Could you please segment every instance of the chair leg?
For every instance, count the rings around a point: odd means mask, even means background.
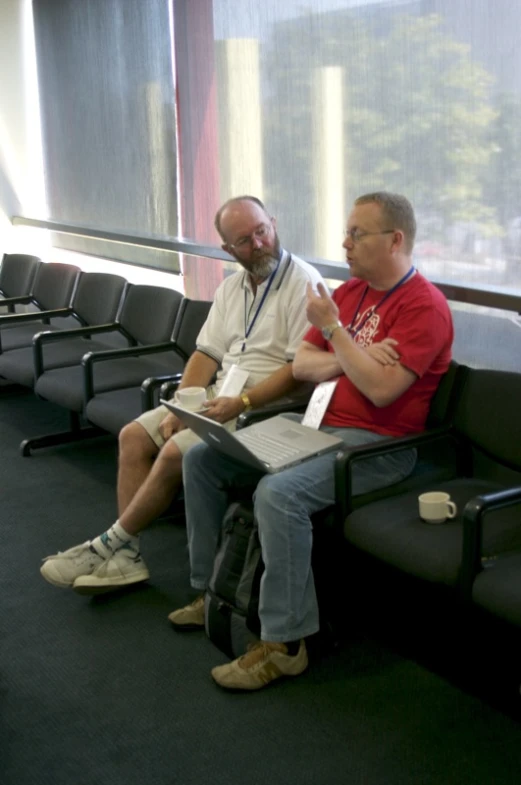
[[[45,435],[24,440],[20,443],[20,452],[23,457],[29,457],[32,450],[71,443],[101,436],[107,435],[107,431],[96,426],[91,426],[83,428],[81,426],[79,413],[74,412],[70,412],[70,428],[68,431]]]

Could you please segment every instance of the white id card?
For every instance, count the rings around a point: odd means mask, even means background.
[[[237,364],[233,364],[230,368],[225,377],[222,386],[218,392],[218,396],[235,397],[241,394],[250,373],[244,369],[240,368]]]
[[[313,393],[306,409],[302,422],[302,424],[311,428],[317,429],[319,428],[332,396],[338,382],[338,378],[334,380],[325,382],[318,384]]]

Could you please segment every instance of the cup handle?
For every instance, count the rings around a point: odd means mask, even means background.
[[[455,503],[451,501],[447,501],[447,517],[451,519],[455,518],[457,514],[457,507]]]

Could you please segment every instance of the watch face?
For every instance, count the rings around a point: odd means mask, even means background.
[[[330,340],[330,339],[332,335],[331,328],[329,327],[324,327],[323,329],[322,327],[322,332],[323,336],[326,340]]]
[[[330,340],[336,328],[340,326],[339,322],[328,325],[321,330],[323,336],[326,340]]]

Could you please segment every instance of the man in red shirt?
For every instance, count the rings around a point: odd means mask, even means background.
[[[388,436],[401,436],[423,430],[431,399],[450,362],[453,333],[451,313],[443,294],[414,269],[411,259],[415,225],[412,210],[404,198],[389,194],[369,195],[356,199],[343,246],[353,277],[330,296],[321,284],[318,288],[320,296],[308,292],[308,319],[313,326],[305,336],[294,363],[294,377],[319,382],[338,377],[338,383],[321,424],[329,426],[363,428]],[[400,362],[386,365],[376,362],[366,350],[383,339],[391,339],[398,347]],[[411,224],[407,231],[390,229],[394,215],[390,214],[390,205],[403,215],[403,225]]]
[[[321,283],[316,294],[308,287],[307,316],[311,326],[295,356],[293,370],[295,378],[315,382],[317,406],[309,406],[305,422],[340,437],[350,447],[423,430],[430,401],[450,362],[453,330],[449,307],[442,293],[413,268],[412,255],[416,226],[413,209],[405,197],[380,191],[357,198],[348,220],[344,246],[352,277],[331,296]],[[185,456],[184,483],[192,588],[204,592],[211,572],[221,525],[228,502],[228,489],[254,481],[254,508],[265,566],[260,597],[261,642],[241,657],[212,671],[213,678],[224,688],[257,690],[280,676],[296,676],[306,669],[308,662],[304,638],[319,630],[318,610],[311,566],[312,514],[334,503],[334,451],[275,474],[260,474],[216,452],[205,445],[197,445]],[[356,463],[352,481],[356,494],[395,483],[411,472],[415,462],[414,450]],[[169,615],[175,627],[204,625],[203,603],[200,597],[190,605]]]

